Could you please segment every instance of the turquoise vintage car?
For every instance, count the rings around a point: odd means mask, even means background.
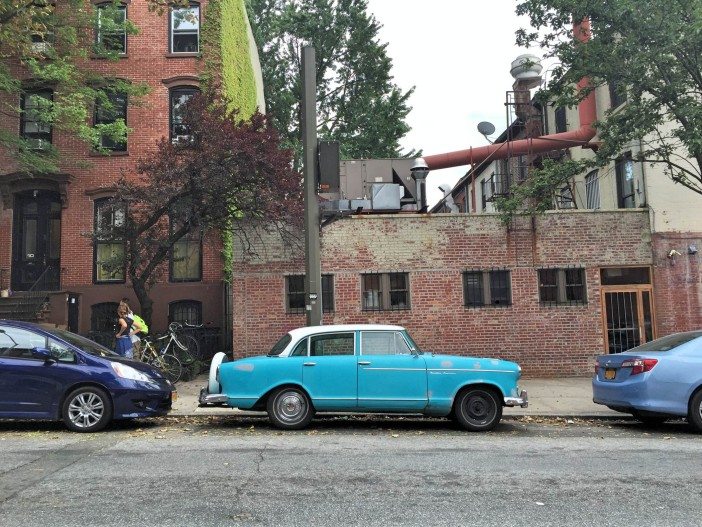
[[[316,412],[350,412],[411,413],[454,418],[467,430],[482,431],[493,429],[501,419],[503,406],[528,406],[527,393],[517,388],[522,369],[516,363],[497,359],[453,356],[421,351],[404,327],[385,325],[335,325],[300,328],[290,331],[275,344],[267,356],[252,357],[228,362],[224,353],[217,354],[211,363],[209,383],[200,393],[200,404],[218,403],[242,409],[266,410],[272,423],[282,429],[300,429],[309,424]]]

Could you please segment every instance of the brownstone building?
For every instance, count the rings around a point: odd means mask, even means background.
[[[145,1],[124,2],[119,11],[140,30],[137,34],[112,34],[103,42],[119,54],[119,61],[90,59],[90,69],[110,77],[148,85],[150,92],[136,105],[117,94],[109,95],[118,115],[108,115],[96,104],[92,118],[94,124],[123,117],[129,129],[126,144],[103,138],[102,145],[108,153],[99,153],[70,135],[56,132],[48,125],[34,122],[31,109],[40,97],[51,99],[53,89],[49,86],[25,91],[21,101],[22,112],[16,120],[4,119],[1,126],[36,142],[37,148],[50,141],[61,153],[61,170],[57,173],[28,175],[17,170],[8,152],[0,152],[0,290],[20,299],[29,289],[42,289],[50,299],[51,311],[44,315],[48,321],[66,325],[81,333],[108,331],[118,301],[124,296],[136,300],[127,280],[125,270],[110,270],[103,263],[124,251],[123,244],[94,242],[87,236],[98,222],[117,224],[122,220],[119,213],[105,207],[106,199],[114,195],[113,183],[122,175],[136,176],[136,165],[139,159],[154,151],[158,141],[165,137],[175,141],[186,132],[181,125],[179,107],[199,89],[204,66],[202,29],[208,17],[208,2],[204,0],[185,7],[172,8],[161,14],[149,12]],[[225,337],[230,334],[230,317],[224,315],[229,296],[225,294],[221,234],[216,232],[180,240],[169,263],[161,270],[159,282],[153,287],[154,309],[153,328],[162,330],[169,320],[202,322],[222,330]],[[218,28],[244,28],[250,49],[240,50],[255,70],[258,64],[242,1],[217,2]],[[25,315],[9,304],[0,318]],[[103,38],[96,29],[96,40]]]

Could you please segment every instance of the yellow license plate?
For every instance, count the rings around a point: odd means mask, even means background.
[[[605,369],[604,378],[608,380],[611,380],[615,378],[616,374],[616,370],[614,369]]]
[[[172,402],[176,402],[178,398],[178,392],[176,391],[172,391],[171,394],[171,400]]]

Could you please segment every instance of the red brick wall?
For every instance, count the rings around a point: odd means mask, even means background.
[[[132,130],[128,138],[128,153],[105,156],[91,154],[89,146],[66,134],[54,133],[54,143],[63,156],[62,170],[75,178],[67,187],[67,200],[62,211],[61,254],[61,289],[83,293],[84,299],[81,306],[81,331],[87,331],[90,319],[89,303],[119,300],[125,293],[125,285],[92,285],[93,265],[93,247],[85,235],[93,229],[94,201],[86,192],[113,184],[123,174],[136,177],[136,165],[139,159],[154,151],[159,140],[169,135],[169,90],[163,81],[178,76],[196,76],[203,69],[203,60],[196,57],[168,57],[168,14],[149,13],[145,1],[128,3],[128,17],[140,28],[140,34],[128,36],[127,56],[116,61],[102,60],[91,60],[90,67],[102,73],[130,80],[135,83],[147,83],[151,90],[139,103],[128,108],[127,124]],[[179,298],[199,300],[207,305],[205,317],[216,325],[221,324],[222,309],[221,292],[222,265],[220,236],[213,232],[203,249],[203,279],[200,284],[167,284],[167,268],[162,275],[161,284],[154,289],[154,293],[157,325],[165,324],[168,302]],[[0,210],[0,268],[9,268],[11,263],[12,210]],[[13,172],[14,168],[8,156],[0,151],[0,175]],[[3,119],[3,126],[18,131],[19,122]],[[206,2],[202,2],[202,20],[206,11]]]
[[[659,336],[679,331],[702,330],[702,288],[701,257],[699,252],[692,254],[688,254],[688,247],[693,244],[698,251],[702,250],[702,232],[695,233],[657,233],[652,236],[654,269],[653,274],[656,321]],[[671,250],[675,250],[682,254],[667,257]]]
[[[534,220],[520,217],[509,231],[492,215],[425,215],[357,216],[338,221],[325,228],[322,237],[322,272],[334,274],[335,312],[324,316],[324,323],[392,323],[406,326],[424,349],[465,355],[494,356],[518,361],[530,376],[587,375],[593,370],[593,357],[604,350],[598,267],[605,265],[651,265],[651,247],[647,213],[638,211],[592,212],[573,211],[547,214]],[[306,324],[304,315],[285,314],[285,274],[304,273],[303,253],[281,248],[274,240],[267,240],[256,258],[239,255],[234,274],[234,351],[238,356],[264,353],[286,330]],[[361,272],[409,272],[412,308],[406,311],[370,313],[361,311]],[[537,267],[570,265],[585,266],[588,303],[583,306],[544,307],[538,301]],[[467,308],[463,306],[462,270],[504,268],[511,270],[512,306],[505,308]]]

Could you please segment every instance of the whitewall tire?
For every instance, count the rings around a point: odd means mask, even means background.
[[[226,354],[222,352],[218,352],[213,356],[209,370],[208,393],[212,394],[216,394],[221,393],[221,386],[217,379],[218,370],[220,365],[224,362],[227,362],[229,359]]]

